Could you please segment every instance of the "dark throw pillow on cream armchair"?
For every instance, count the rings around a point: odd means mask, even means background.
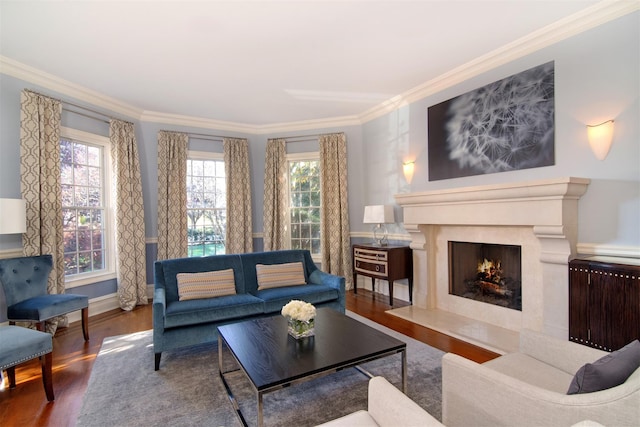
[[[587,393],[599,391],[614,387],[624,383],[627,379],[640,365],[640,340],[635,340],[624,347],[603,357],[592,363],[587,363],[578,370],[571,383],[567,394],[574,394]]]

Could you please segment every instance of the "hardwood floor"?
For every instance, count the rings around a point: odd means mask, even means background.
[[[138,307],[130,312],[116,310],[91,317],[89,321],[90,343],[83,340],[80,322],[75,322],[67,328],[59,330],[54,338],[53,364],[53,382],[56,401],[48,403],[44,393],[39,362],[35,360],[16,367],[16,388],[9,391],[7,379],[0,391],[0,425],[5,427],[14,426],[73,426],[81,407],[93,363],[105,337],[152,329],[152,310],[150,305]],[[357,296],[351,291],[347,292],[347,309],[404,334],[447,352],[453,352],[478,362],[482,362],[497,357],[498,355],[478,347],[385,313],[390,307],[388,297],[359,289]],[[394,307],[408,305],[405,301],[395,300]]]

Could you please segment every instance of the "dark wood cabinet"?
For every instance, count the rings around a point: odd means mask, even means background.
[[[640,339],[640,265],[618,264],[594,259],[574,259],[569,264],[569,340],[607,351],[617,350],[635,339]]]
[[[412,301],[413,279],[413,266],[412,251],[409,246],[393,246],[353,245],[353,273],[354,293],[357,293],[357,275],[359,274],[372,278],[372,291],[375,291],[375,279],[382,279],[388,281],[389,285],[389,291],[390,305],[393,305],[393,281],[408,278],[409,294],[410,303]]]

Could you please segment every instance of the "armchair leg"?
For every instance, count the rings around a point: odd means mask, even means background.
[[[43,383],[46,395],[48,401],[53,401],[54,399],[53,385],[52,376],[52,352],[50,352],[40,357],[42,368],[42,375]]]
[[[161,353],[155,353],[155,371],[158,371],[159,369],[161,357]]]
[[[13,390],[16,386],[15,367],[16,366],[13,366],[6,369],[7,375],[9,382],[9,388]]]
[[[81,310],[82,322],[82,328],[84,339],[85,341],[89,341],[88,317],[88,307],[86,307]]]

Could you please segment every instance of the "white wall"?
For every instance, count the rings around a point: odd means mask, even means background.
[[[413,103],[363,125],[364,189],[366,203],[393,203],[395,193],[413,192],[571,176],[591,179],[591,184],[579,204],[579,247],[585,249],[619,251],[640,257],[640,37],[640,13],[636,12],[548,47]],[[428,175],[427,108],[476,88],[550,61],[555,62],[555,166],[429,182]],[[615,119],[614,143],[605,161],[596,160],[588,145],[586,125],[599,123],[607,119]],[[415,160],[415,173],[410,185],[402,176],[402,161]]]

